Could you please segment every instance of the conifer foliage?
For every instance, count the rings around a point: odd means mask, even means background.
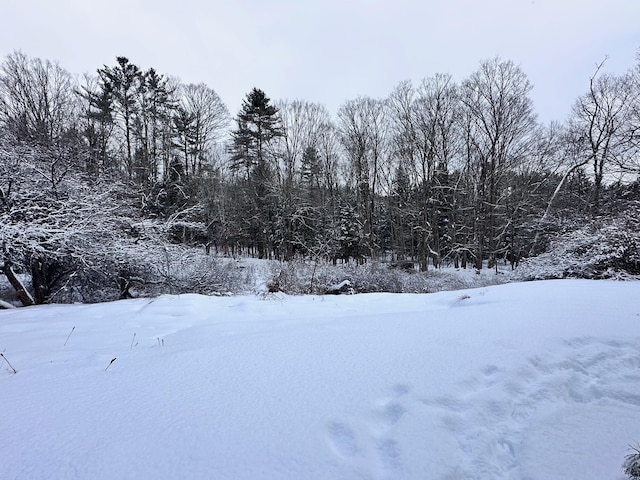
[[[232,132],[233,141],[231,150],[232,154],[232,170],[243,170],[246,176],[241,183],[248,200],[250,228],[249,232],[252,243],[256,250],[259,258],[265,258],[273,248],[272,228],[274,224],[276,207],[273,178],[276,172],[275,157],[269,148],[274,139],[283,135],[277,108],[271,104],[271,101],[262,90],[255,88],[246,96],[237,119],[237,129]]]

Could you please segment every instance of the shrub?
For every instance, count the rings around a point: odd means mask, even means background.
[[[272,263],[267,276],[266,289],[274,288],[288,294],[324,294],[348,280],[352,293],[390,292],[395,293],[428,293],[447,290],[453,290],[485,286],[493,284],[504,283],[509,280],[508,276],[495,274],[492,270],[480,275],[472,274],[471,270],[433,269],[426,272],[411,272],[396,268],[386,263],[371,261],[361,265],[355,262],[334,265],[328,262],[308,262],[298,260],[282,263]]]
[[[640,231],[638,231],[637,220],[640,211],[637,207],[630,209],[616,217],[604,217],[595,219],[587,225],[559,235],[551,243],[548,251],[532,258],[526,259],[520,266],[519,275],[522,279],[531,280],[554,278],[579,278],[606,279],[611,278],[622,279],[640,275]]]

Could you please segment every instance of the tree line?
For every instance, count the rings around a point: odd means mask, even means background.
[[[272,100],[258,87],[248,93],[234,119],[214,89],[202,84],[185,84],[152,68],[144,71],[124,56],[78,79],[56,63],[13,52],[0,65],[0,106],[2,242],[7,272],[10,264],[33,266],[33,258],[61,255],[62,246],[52,247],[45,236],[78,228],[73,216],[83,209],[91,211],[86,226],[100,216],[105,238],[140,237],[136,224],[152,221],[164,233],[155,239],[202,246],[208,251],[287,260],[294,258],[364,261],[368,258],[415,261],[424,269],[448,264],[479,269],[537,254],[545,249],[544,234],[568,216],[603,214],[611,186],[636,182],[640,171],[640,62],[621,75],[612,75],[599,64],[565,122],[540,124],[530,94],[533,87],[520,67],[510,61],[496,58],[480,62],[478,69],[458,83],[449,74],[438,74],[416,83],[400,82],[386,98],[360,97],[345,101],[334,115],[322,105],[301,100]],[[41,231],[21,243],[15,228]],[[66,220],[42,230],[41,225],[61,216]],[[71,190],[85,194],[69,203]],[[99,206],[112,213],[94,214]]]

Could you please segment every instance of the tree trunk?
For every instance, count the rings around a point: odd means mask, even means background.
[[[3,270],[9,282],[15,290],[18,298],[24,306],[30,306],[35,304],[35,301],[33,297],[26,289],[22,282],[18,279],[13,270],[9,261],[5,261],[4,265]]]
[[[34,291],[35,304],[43,304],[47,302],[50,291],[50,266],[43,260],[32,259],[31,264],[32,287]]]

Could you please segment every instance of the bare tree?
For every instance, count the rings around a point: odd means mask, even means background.
[[[186,151],[187,159],[185,159],[185,173],[195,174],[201,170],[204,164],[211,160],[211,155],[216,143],[222,138],[230,122],[230,115],[226,106],[215,91],[204,83],[183,85],[179,88],[180,104],[181,110],[188,120],[188,131],[184,138],[182,147]]]
[[[349,162],[350,173],[356,194],[356,208],[363,221],[364,235],[371,256],[377,251],[377,242],[375,224],[376,198],[380,181],[380,175],[384,164],[389,161],[390,153],[389,125],[385,101],[364,97],[360,97],[355,100],[348,101],[340,107],[338,114],[338,127],[342,144]]]
[[[58,140],[73,123],[75,116],[74,82],[70,74],[56,63],[37,58],[31,59],[21,52],[15,52],[7,56],[0,66],[0,121],[20,139],[48,143]]]
[[[445,247],[443,239],[451,237],[449,229],[456,226],[452,223],[451,188],[449,184],[449,171],[458,149],[458,89],[450,75],[438,74],[433,77],[424,79],[416,89],[408,82],[401,83],[393,92],[389,101],[394,127],[394,142],[396,155],[405,165],[418,192],[418,200],[419,222],[411,228],[418,236],[417,242],[419,259],[422,269],[426,269],[430,257],[435,265],[439,265]]]
[[[514,165],[523,160],[531,148],[531,142],[536,126],[536,118],[529,94],[532,87],[523,71],[512,62],[495,59],[481,62],[480,68],[463,82],[460,96],[463,106],[463,123],[465,144],[466,170],[472,177],[475,200],[474,225],[475,258],[476,268],[481,269],[484,258],[488,257],[490,266],[496,265],[496,256],[503,247],[500,243],[503,230],[498,226],[499,215],[503,213],[502,195],[506,177]]]
[[[621,167],[623,171],[632,173],[640,176],[640,48],[636,56],[637,62],[629,73],[629,80],[634,94],[630,103],[629,110],[629,119],[628,136],[631,146],[629,153]]]
[[[294,101],[281,101],[277,103],[283,129],[283,135],[275,139],[271,146],[274,157],[278,159],[278,194],[279,200],[278,225],[280,248],[285,259],[289,259],[299,250],[306,250],[311,247],[312,237],[318,234],[316,218],[322,206],[320,198],[312,198],[311,190],[318,194],[321,190],[320,184],[322,171],[318,149],[323,131],[330,122],[330,115],[324,106],[304,101],[296,100]]]
[[[593,186],[590,202],[591,208],[595,211],[599,210],[603,183],[606,175],[615,173],[610,169],[616,164],[626,164],[625,160],[633,145],[631,140],[635,135],[634,129],[630,129],[631,123],[632,108],[640,92],[633,88],[633,80],[630,74],[618,76],[600,72],[605,62],[601,62],[590,79],[588,92],[577,99],[573,108],[570,126],[581,150],[582,163],[591,165],[593,178]]]

